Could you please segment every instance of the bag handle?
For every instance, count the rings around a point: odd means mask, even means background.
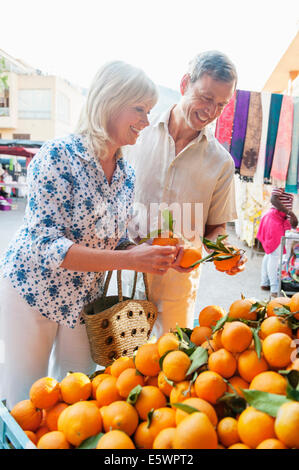
[[[117,276],[118,294],[119,302],[123,301],[122,287],[121,272],[119,269],[117,272]],[[109,285],[113,271],[108,271],[105,282],[102,297],[105,300],[109,286]],[[146,273],[142,273],[143,275],[143,279],[145,287],[146,300],[150,299],[149,298],[148,280],[147,279]],[[134,275],[133,289],[132,292],[131,299],[133,299],[135,295],[136,290],[137,278],[138,273],[135,270]]]

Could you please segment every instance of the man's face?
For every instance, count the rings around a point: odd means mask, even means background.
[[[181,88],[182,96],[180,104],[185,120],[189,127],[197,131],[201,130],[217,118],[218,118],[226,105],[230,100],[234,92],[235,86],[235,81],[227,83],[227,82],[215,80],[210,76],[205,74],[193,84],[190,80],[189,74],[184,76],[181,83]]]

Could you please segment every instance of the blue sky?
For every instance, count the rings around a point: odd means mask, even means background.
[[[210,49],[217,49],[227,53],[236,64],[239,75],[238,88],[260,91],[267,79],[298,30],[299,24],[299,2],[295,0],[252,0],[248,2],[241,0],[123,0],[9,0],[2,3],[1,12],[6,21],[1,21],[0,36],[0,48],[14,56],[45,72],[63,77],[80,86],[88,87],[97,69],[107,60],[121,59],[143,68],[156,83],[178,90],[180,79],[186,68],[188,61],[198,52]]]

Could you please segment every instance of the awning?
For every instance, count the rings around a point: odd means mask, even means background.
[[[39,149],[40,148],[28,148],[20,147],[4,146],[0,146],[0,154],[12,155],[17,156],[23,156],[29,158],[33,158]]]

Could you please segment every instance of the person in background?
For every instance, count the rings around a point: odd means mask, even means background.
[[[124,155],[136,170],[136,187],[135,202],[144,205],[150,213],[151,203],[170,205],[176,202],[183,209],[184,203],[192,204],[193,209],[198,203],[202,208],[202,226],[196,226],[192,219],[191,230],[215,241],[218,235],[226,235],[226,223],[237,218],[235,203],[234,176],[235,167],[232,157],[216,139],[208,125],[218,118],[236,90],[237,74],[235,66],[226,55],[218,51],[208,51],[196,55],[189,65],[180,82],[181,99],[178,103],[152,120],[150,125],[144,132],[134,149],[126,147]],[[199,282],[199,268],[190,272],[167,272],[162,278],[155,275],[148,276],[150,299],[157,304],[159,313],[153,332],[157,338],[178,324],[182,327],[193,328],[195,303]],[[239,264],[227,274],[235,274],[244,269],[246,256],[240,258]],[[141,214],[139,226],[144,226]],[[131,289],[129,278],[126,285]],[[138,227],[138,213],[136,219]]]
[[[270,291],[272,297],[278,297],[279,280],[278,271],[281,250],[281,239],[285,234],[286,230],[297,227],[298,223],[297,217],[293,211],[293,205],[294,195],[285,192],[283,188],[279,188],[273,187],[271,195],[271,208],[262,216],[257,234],[257,238],[261,243],[265,252],[262,263],[261,272],[261,289]]]
[[[106,63],[98,72],[91,85],[76,134],[46,142],[28,165],[28,201],[23,223],[10,244],[4,256],[1,267],[0,302],[5,350],[4,372],[1,378],[2,393],[10,410],[18,401],[28,398],[30,386],[38,379],[48,375],[59,381],[71,370],[91,374],[97,367],[91,358],[88,339],[82,316],[83,307],[98,297],[104,285],[105,271],[127,269],[150,273],[161,276],[171,267],[175,267],[175,258],[180,258],[179,248],[142,245],[127,247],[126,228],[131,216],[135,180],[134,171],[123,158],[121,148],[126,145],[134,145],[141,131],[149,125],[148,114],[157,100],[157,89],[153,82],[139,69],[120,61]],[[120,244],[128,248],[119,251]]]

